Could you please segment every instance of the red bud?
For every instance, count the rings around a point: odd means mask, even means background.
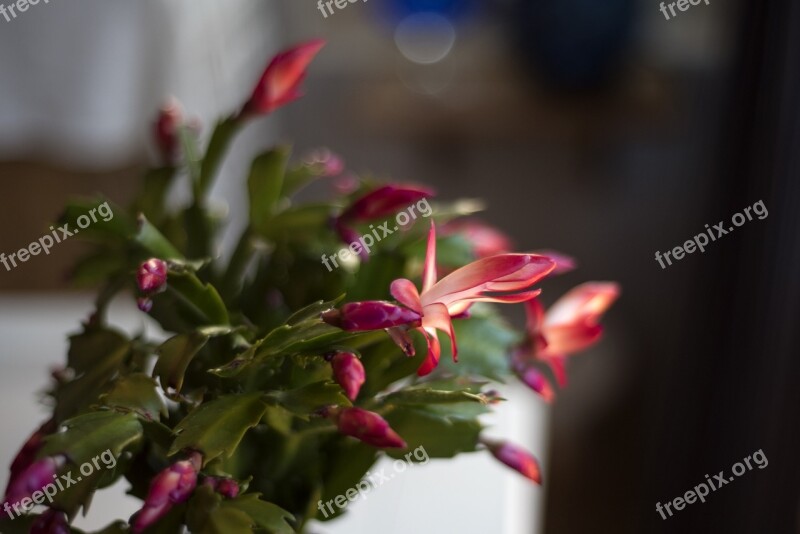
[[[331,363],[335,380],[344,390],[348,398],[352,401],[356,399],[361,387],[365,381],[365,370],[361,362],[353,353],[347,352],[342,352],[337,354],[331,359]]]
[[[363,302],[347,303],[337,310],[331,310],[322,314],[322,319],[326,322],[347,331],[368,331],[389,328],[402,325],[419,325],[421,318],[420,314],[409,309],[384,301],[361,301]]]
[[[135,534],[140,533],[166,515],[173,506],[186,501],[194,490],[197,482],[197,475],[202,461],[196,452],[190,459],[177,462],[161,471],[152,481],[142,509],[136,514],[132,529]]]
[[[484,443],[495,458],[509,467],[517,471],[527,478],[538,484],[541,484],[541,471],[537,460],[529,453],[523,449],[517,446],[507,442],[492,442],[484,441]]]
[[[136,274],[137,284],[139,288],[143,293],[150,294],[155,293],[163,289],[167,281],[167,276],[168,268],[166,262],[157,258],[151,258],[141,264]]]
[[[160,109],[155,126],[155,136],[157,144],[165,163],[169,164],[173,163],[177,154],[178,144],[178,130],[182,122],[182,112],[180,104],[176,99],[172,98]]]
[[[370,445],[381,448],[406,448],[406,444],[402,438],[390,428],[389,424],[378,414],[359,408],[344,408],[338,414],[338,428],[341,433],[355,438]]]
[[[46,457],[35,461],[17,475],[10,483],[6,493],[5,500],[9,503],[16,503],[31,496],[34,492],[39,491],[45,486],[53,481],[53,476],[65,465],[66,459],[62,454],[54,457]]]

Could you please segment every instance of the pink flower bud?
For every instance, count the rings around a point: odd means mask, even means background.
[[[390,428],[389,424],[378,414],[359,408],[344,408],[338,414],[338,429],[342,434],[353,437],[370,445],[381,448],[406,448],[406,444],[402,438]]]
[[[178,130],[182,122],[182,112],[180,104],[175,98],[171,98],[160,110],[155,126],[155,134],[156,142],[165,163],[170,164],[174,161],[177,154],[178,144]]]
[[[529,367],[524,369],[520,369],[517,373],[521,381],[538,394],[547,402],[552,402],[555,397],[554,389],[544,374],[534,367]]]
[[[167,276],[168,268],[166,262],[157,258],[151,258],[141,264],[136,274],[137,284],[139,288],[143,293],[150,294],[163,290],[167,281]]]
[[[305,164],[318,171],[321,176],[331,177],[340,175],[344,170],[344,162],[341,157],[326,148],[322,148],[311,152],[305,161]]]
[[[347,331],[367,331],[390,328],[402,325],[418,326],[421,319],[420,314],[407,308],[401,307],[385,301],[363,301],[361,302],[347,303],[337,310],[331,310],[322,314],[322,319],[327,323]]]
[[[275,56],[266,69],[241,113],[239,117],[246,117],[269,113],[301,97],[300,86],[306,75],[306,68],[326,43],[322,40],[317,39],[284,51]]]
[[[513,469],[532,481],[538,484],[542,483],[540,468],[537,460],[529,453],[523,449],[517,446],[507,442],[494,442],[484,441],[484,443],[495,458],[504,464]]]
[[[395,185],[385,185],[366,194],[355,201],[338,217],[339,221],[354,222],[365,222],[379,218],[394,216],[398,211],[406,209],[412,204],[434,194],[433,190],[415,187]]]
[[[152,481],[142,509],[136,514],[132,529],[135,534],[140,533],[166,515],[173,506],[186,501],[194,490],[197,482],[197,473],[200,469],[201,459],[196,452],[190,459],[177,462],[161,471]]]
[[[365,370],[362,363],[353,353],[347,352],[340,352],[331,359],[331,363],[335,380],[344,390],[348,398],[352,401],[356,399],[360,390],[366,379]]]
[[[71,530],[68,523],[66,514],[61,511],[53,509],[49,509],[38,517],[31,525],[30,534],[70,534]]]
[[[28,439],[17,454],[10,467],[10,474],[6,492],[7,493],[17,477],[34,462],[38,453],[41,448],[45,436],[51,433],[55,430],[56,426],[53,420],[51,419],[40,426]]]
[[[16,503],[23,499],[31,496],[34,492],[39,491],[45,486],[53,481],[54,477],[57,473],[66,463],[66,459],[62,454],[54,457],[46,457],[35,461],[17,475],[10,483],[6,493],[5,500],[9,503]]]
[[[150,298],[146,297],[138,297],[136,300],[138,309],[145,313],[149,313],[153,306],[153,302]]]
[[[234,498],[238,496],[240,489],[238,483],[234,480],[229,478],[211,477],[206,477],[203,481],[203,485],[211,488],[216,492],[227,498]]]

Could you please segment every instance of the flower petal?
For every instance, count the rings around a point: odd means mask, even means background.
[[[428,351],[425,359],[417,371],[418,377],[426,376],[436,368],[440,359],[441,347],[436,334],[435,329],[429,329],[422,328],[418,329],[424,334],[428,345]]]
[[[448,335],[451,341],[452,353],[453,360],[457,362],[457,356],[458,352],[456,340],[450,314],[446,306],[439,303],[434,303],[424,308],[423,320],[423,325],[426,329],[433,328],[443,331]]]
[[[602,326],[584,322],[567,325],[562,325],[546,328],[543,332],[547,345],[544,351],[540,352],[539,356],[544,359],[549,358],[554,354],[573,354],[587,348],[597,342],[600,338],[602,334]]]
[[[402,304],[418,313],[422,314],[422,306],[419,294],[415,285],[409,279],[395,279],[390,286],[390,292],[395,299]]]
[[[594,324],[603,313],[607,310],[620,294],[620,289],[617,283],[609,282],[588,282],[574,288],[558,300],[548,311],[545,318],[545,326],[560,325],[587,321]]]
[[[422,291],[425,292],[435,285],[437,279],[436,256],[436,237],[435,224],[432,220],[428,237],[423,275],[422,280],[423,280]]]

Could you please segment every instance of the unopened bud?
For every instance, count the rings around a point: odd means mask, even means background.
[[[333,371],[333,375],[336,381],[344,390],[348,398],[352,401],[356,399],[360,390],[366,379],[364,366],[354,353],[346,352],[342,352],[335,355],[331,360],[331,364]]]
[[[381,448],[406,448],[406,443],[389,425],[380,415],[360,408],[344,408],[338,415],[338,429],[342,434],[353,437],[370,445]]]
[[[507,466],[517,471],[527,478],[538,484],[542,482],[540,469],[538,461],[529,453],[523,449],[517,446],[507,442],[493,442],[484,440],[483,442],[495,458]]]
[[[141,264],[137,272],[136,277],[138,287],[143,293],[152,294],[163,290],[167,281],[168,268],[166,262],[157,258],[151,258]]]
[[[390,328],[402,325],[418,326],[421,319],[420,314],[409,309],[383,301],[363,301],[361,302],[347,303],[337,310],[331,310],[322,314],[322,319],[326,322],[347,331],[367,331]]]
[[[190,459],[177,462],[161,471],[152,481],[142,509],[136,514],[132,529],[135,534],[141,533],[168,513],[173,506],[186,501],[194,490],[197,482],[197,473],[200,468],[201,460],[195,452]]]

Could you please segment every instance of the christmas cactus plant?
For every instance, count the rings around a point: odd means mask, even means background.
[[[174,102],[161,111],[155,133],[163,164],[146,175],[141,192],[128,210],[97,197],[70,205],[59,224],[79,227],[94,247],[72,273],[78,282],[101,282],[94,312],[71,338],[66,365],[55,372],[48,394],[53,414],[26,442],[12,464],[0,532],[78,532],[69,523],[98,491],[125,477],[130,494],[143,500],[140,511],[101,532],[302,533],[310,519],[333,520],[342,510],[319,506],[353,488],[382,454],[401,459],[420,449],[433,459],[483,450],[538,484],[542,481],[539,465],[532,455],[513,444],[483,437],[480,416],[502,400],[491,384],[515,376],[548,402],[565,382],[565,358],[595,342],[602,332],[598,320],[619,293],[614,283],[590,283],[577,287],[545,312],[538,298],[542,279],[572,268],[572,260],[556,253],[512,253],[506,236],[470,217],[474,202],[437,202],[431,189],[405,184],[382,184],[347,172],[340,158],[324,149],[293,163],[287,147],[272,148],[254,159],[247,179],[249,220],[228,260],[217,251],[221,214],[208,197],[226,150],[242,126],[298,98],[306,69],[323,44],[315,40],[275,56],[242,110],[217,124],[203,150],[197,129]],[[133,336],[113,326],[109,302],[126,291],[153,323]],[[529,328],[519,334],[499,317],[497,304],[524,304]],[[296,194],[309,185],[329,192],[327,202],[300,203]],[[114,216],[85,228],[79,219],[102,203]],[[189,184],[189,202],[176,209],[166,200],[169,190]]]

